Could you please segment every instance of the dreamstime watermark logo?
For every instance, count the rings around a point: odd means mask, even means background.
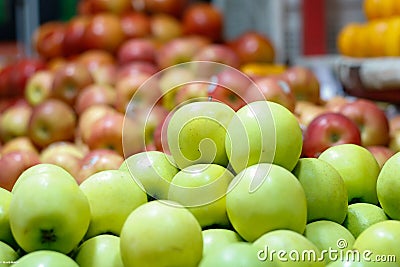
[[[204,61],[192,61],[167,68],[155,74],[146,80],[135,92],[126,108],[125,119],[122,136],[124,156],[128,160],[131,155],[144,151],[155,142],[160,146],[162,151],[169,155],[168,160],[181,171],[185,171],[187,166],[195,164],[204,164],[204,169],[209,164],[217,164],[223,166],[235,176],[246,167],[258,162],[272,163],[275,155],[276,141],[274,128],[275,126],[270,107],[266,104],[262,111],[249,108],[249,112],[253,114],[253,129],[257,128],[261,133],[261,124],[267,122],[271,130],[255,137],[260,139],[258,156],[251,146],[251,140],[255,136],[250,136],[245,125],[236,115],[236,111],[244,105],[257,100],[266,100],[262,92],[256,83],[245,74],[234,68],[220,63]],[[228,190],[219,190],[220,183],[216,181],[205,185],[191,188],[187,187],[181,187],[187,191],[193,191],[192,196],[210,192],[220,192],[195,205],[200,206],[216,201],[228,193]],[[179,185],[172,184],[163,171],[153,165],[153,181],[158,180],[162,183],[168,183],[170,187]],[[158,199],[158,194],[151,187],[141,183],[140,179],[135,176],[128,161],[127,168],[146,193],[154,198]],[[269,174],[263,174],[264,178],[257,177],[251,184],[250,192],[256,190]],[[208,111],[196,104],[201,102],[213,102]],[[168,112],[160,131],[157,124],[165,112]],[[225,107],[218,106],[221,102],[230,106],[230,111]],[[157,140],[151,140],[155,135],[156,129],[159,135]],[[232,157],[237,157],[240,152],[240,160],[231,161]],[[147,158],[149,167],[155,159]],[[242,151],[236,151],[239,144]],[[232,127],[231,122],[236,123]]]
[[[330,248],[319,251],[308,249],[301,251],[293,249],[294,250],[277,250],[271,249],[266,245],[264,249],[258,250],[257,255],[258,260],[263,261],[298,262],[322,262],[326,261],[333,262],[337,261],[346,262],[396,262],[396,255],[379,255],[375,254],[370,250],[359,251],[357,250],[348,248],[348,242],[344,239],[339,239],[336,244],[337,248]]]

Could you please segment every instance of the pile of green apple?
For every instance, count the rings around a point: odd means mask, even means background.
[[[126,266],[185,266],[399,266],[400,250],[398,244],[400,233],[399,179],[397,171],[400,167],[400,153],[393,155],[381,168],[372,153],[363,146],[352,144],[343,144],[329,147],[316,158],[301,157],[303,142],[302,131],[297,117],[282,105],[266,100],[251,102],[236,111],[222,102],[210,101],[195,101],[179,106],[169,119],[167,131],[168,153],[159,151],[146,151],[133,154],[126,158],[118,169],[98,171],[79,183],[73,175],[56,164],[37,164],[25,170],[18,178],[11,191],[0,189],[0,259],[6,266],[25,267]],[[329,257],[321,252],[331,250],[346,251],[355,250],[369,257],[359,260]],[[326,256],[316,260],[299,258],[303,252]],[[377,262],[377,256],[387,259],[387,263]]]

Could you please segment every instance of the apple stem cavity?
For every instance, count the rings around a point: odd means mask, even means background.
[[[49,243],[53,243],[57,240],[56,236],[54,232],[54,229],[41,229],[41,238],[42,236],[41,243],[44,244]]]

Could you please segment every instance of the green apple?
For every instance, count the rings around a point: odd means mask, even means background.
[[[377,182],[377,192],[380,205],[388,216],[393,219],[400,220],[400,198],[399,194],[400,186],[399,175],[398,175],[400,167],[400,152],[398,152],[388,159],[382,168],[379,174]]]
[[[320,220],[307,224],[304,234],[305,237],[316,245],[322,254],[324,261],[328,263],[333,260],[337,260],[338,258],[339,252],[344,251],[351,249],[354,243],[355,239],[351,232],[344,227],[340,224],[332,221],[324,220]]]
[[[250,243],[244,242],[237,242],[235,243],[228,244],[221,248],[216,250],[212,251],[203,258],[200,263],[198,267],[220,267],[224,266],[235,267],[245,267],[249,266],[254,267],[260,267],[265,266],[278,267],[278,263],[272,262],[265,263],[257,258],[257,251],[259,250]]]
[[[0,242],[0,266],[10,266],[15,262],[16,262],[19,257],[17,253],[12,247],[5,243],[1,241]]]
[[[313,158],[301,158],[292,172],[299,180],[305,192],[307,200],[307,221],[310,222],[323,219],[335,221],[340,224],[344,221],[347,213],[348,203],[348,198],[346,186],[342,178],[335,168],[328,163],[319,159]]]
[[[226,227],[229,226],[229,221],[226,210],[226,197],[225,197],[228,187],[234,176],[231,172],[224,167],[216,164],[195,164],[183,169],[176,174],[172,180],[169,190],[168,199],[172,201],[177,202],[188,208],[188,209],[196,218],[203,228],[212,225],[217,225]]]
[[[0,187],[0,242],[4,242],[9,245],[16,249],[17,245],[11,231],[9,219],[9,208],[12,197],[12,193],[9,191],[5,189]]]
[[[178,108],[172,115],[169,122],[167,130],[167,141],[170,152],[179,168],[181,169],[191,165],[203,163],[214,163],[224,166],[228,166],[228,158],[226,154],[225,143],[225,137],[227,133],[227,127],[232,118],[235,114],[234,110],[227,105],[221,102],[202,101],[200,102],[194,102],[186,104]]]
[[[67,253],[71,252],[83,238],[88,228],[90,220],[90,210],[89,201],[74,179],[65,175],[64,172],[54,171],[41,174],[35,174],[23,179],[13,193],[9,209],[9,218],[12,233],[17,243],[24,251],[29,252],[37,250],[52,250]]]
[[[333,261],[326,265],[326,267],[398,267],[398,264],[395,262],[380,262],[370,261],[366,260],[361,257],[359,259],[355,257],[349,255],[349,259],[344,259],[342,260],[340,259],[336,261]]]
[[[150,196],[155,199],[167,199],[169,187],[172,179],[179,170],[174,162],[172,161],[171,156],[159,151],[145,151],[133,155],[127,158],[119,169],[129,172],[133,178],[143,185],[143,190]]]
[[[234,231],[228,229],[218,228],[211,228],[202,231],[203,241],[203,257],[213,251],[223,247],[229,244],[243,241],[243,239]]]
[[[361,232],[362,232],[370,226],[378,222],[383,221],[388,219],[388,218],[383,209],[378,206],[368,203],[354,203],[349,205],[347,215],[345,220],[342,225],[347,228],[351,232],[356,239]]]
[[[305,192],[297,178],[288,170],[278,165],[266,163],[260,163],[246,168],[236,176],[229,186],[226,198],[226,207],[229,219],[235,230],[247,241],[251,242],[255,240],[265,233],[278,229],[289,229],[300,233],[304,232],[307,220],[307,204]]]
[[[29,253],[18,259],[16,263],[11,266],[16,267],[56,267],[54,266],[61,267],[79,267],[79,265],[72,259],[66,255],[62,253],[56,251],[48,250],[40,250]]]
[[[269,232],[258,238],[253,244],[257,249],[257,256],[259,260],[267,262],[274,262],[279,263],[278,266],[284,266],[317,267],[321,267],[325,266],[324,262],[321,258],[321,252],[317,246],[300,233],[294,231],[282,229]]]
[[[57,173],[57,174],[70,179],[75,182],[75,178],[69,173],[66,170],[59,166],[54,164],[45,163],[41,163],[33,166],[25,170],[18,178],[12,189],[12,192],[15,192],[16,188],[18,188],[19,184],[27,178],[34,175],[38,174],[42,174]]]
[[[89,177],[80,184],[80,189],[86,196],[90,205],[90,213],[91,217],[90,224],[85,236],[86,239],[100,234],[109,233],[116,235],[120,235],[122,227],[126,219],[132,211],[141,205],[147,202],[147,196],[138,183],[126,172],[119,170],[108,170],[95,173]]]
[[[259,163],[273,163],[281,166],[291,171],[295,166],[301,154],[302,146],[302,132],[297,119],[290,111],[280,104],[268,101],[258,101],[247,104],[237,111],[227,129],[226,142],[227,155],[234,170],[238,173],[247,167]]]
[[[361,252],[361,254],[364,252],[368,253],[367,257],[373,261],[378,261],[378,257],[383,260],[385,256],[387,262],[394,261],[400,259],[400,248],[399,244],[400,236],[400,221],[392,220],[385,220],[372,225],[366,229],[356,238],[353,248]]]
[[[365,148],[361,146],[353,144],[341,144],[339,145],[333,146],[327,149],[320,154],[319,159],[320,159],[329,163],[339,172],[345,183],[348,194],[348,203],[364,202],[374,204],[378,204],[376,185],[378,176],[380,171],[380,167],[372,153]]]
[[[120,250],[120,238],[114,235],[102,234],[89,239],[83,242],[78,249],[76,253],[74,258],[77,263],[81,267],[124,267],[121,257]]]
[[[139,207],[131,213],[125,222],[121,232],[120,241],[120,247],[122,259],[125,266],[142,266],[151,267],[155,266],[194,267],[198,265],[202,257],[203,244],[202,235],[202,230],[200,225],[192,213],[179,204],[170,201],[154,200]]]

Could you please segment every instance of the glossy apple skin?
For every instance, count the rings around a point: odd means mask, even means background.
[[[51,93],[54,76],[54,72],[50,70],[41,70],[34,73],[27,81],[24,96],[26,100],[31,106],[35,106],[42,102],[50,97]]]
[[[124,33],[126,39],[146,37],[150,36],[151,32],[151,27],[150,18],[147,14],[139,12],[127,12],[129,13],[122,14],[120,19],[122,30]]]
[[[74,108],[77,114],[82,114],[85,110],[91,106],[96,105],[108,105],[114,107],[116,95],[115,88],[112,86],[105,84],[98,84],[94,83],[84,87],[78,95],[76,99]]]
[[[303,148],[302,155],[308,157],[318,157],[323,151],[332,146],[349,143],[359,145],[361,145],[361,134],[357,125],[350,119],[342,114],[338,113],[327,112],[320,115],[313,119],[307,127],[303,136]]]
[[[43,24],[38,27],[35,31],[32,36],[32,43],[34,48],[39,55],[43,58],[48,59],[53,58],[60,57],[64,56],[64,48],[65,28],[66,24],[62,22],[55,21],[51,21]]]
[[[394,151],[390,148],[386,146],[381,146],[377,145],[379,146],[367,146],[366,148],[373,154],[377,161],[380,167],[382,168],[383,166],[389,158],[391,158],[396,152]]]
[[[4,143],[9,141],[17,137],[27,136],[28,129],[28,125],[32,112],[32,107],[27,104],[21,103],[12,106],[8,108],[1,114],[0,119],[0,138]]]
[[[203,257],[208,254],[211,253],[216,250],[224,247],[229,244],[243,241],[239,234],[232,230],[221,228],[209,228],[211,229],[206,229],[202,231],[203,239]]]
[[[227,65],[234,68],[239,68],[240,66],[240,60],[236,52],[227,45],[223,44],[210,44],[206,46],[205,46],[194,55],[193,60],[204,61],[210,61],[219,63]]]
[[[160,14],[154,14],[150,17],[150,21],[151,35],[155,41],[159,43],[159,44],[163,44],[174,39],[182,36],[183,34],[182,24],[180,20],[170,15],[166,14],[158,13]]]
[[[17,267],[49,267],[53,266],[64,267],[78,267],[79,265],[72,259],[66,255],[62,253],[50,250],[42,250],[29,253],[18,259],[16,264],[13,264]]]
[[[171,15],[176,17],[180,17],[185,9],[189,5],[189,1],[187,0],[144,0],[144,7],[147,12],[155,14],[158,13],[166,14]]]
[[[340,109],[340,113],[341,113],[353,120],[360,128],[362,145],[364,146],[379,145],[387,145],[389,141],[389,122],[387,117],[384,111],[374,102],[369,100],[363,99],[356,99],[356,100],[346,104]]]
[[[39,154],[38,150],[34,145],[30,138],[26,136],[21,136],[23,137],[17,137],[3,144],[0,150],[0,155],[4,155],[11,152],[18,151],[31,151],[31,152]]]
[[[119,15],[123,14],[132,10],[131,0],[89,0],[91,3],[91,12],[96,13],[110,13]]]
[[[126,41],[122,43],[117,52],[117,57],[119,64],[123,65],[130,62],[139,61],[143,61],[153,63],[155,63],[155,57],[157,48],[154,42],[149,39],[141,38],[134,38]]]
[[[76,61],[83,64],[88,70],[92,73],[97,70],[100,66],[105,65],[112,65],[116,63],[116,61],[113,54],[112,53],[105,50],[99,49],[91,49],[86,51],[85,51],[77,56]]]
[[[83,37],[87,26],[90,20],[88,16],[77,16],[72,18],[66,23],[65,30],[65,35],[63,43],[63,48],[65,56],[73,56],[83,52],[85,49],[83,46]]]

